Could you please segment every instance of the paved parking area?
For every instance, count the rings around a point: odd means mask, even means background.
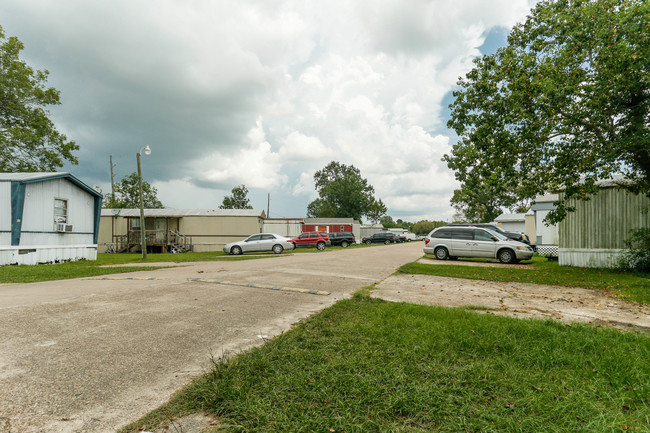
[[[243,350],[289,329],[295,323],[349,295],[356,289],[385,279],[401,265],[422,256],[422,243],[417,243],[277,256],[263,259],[232,262],[201,262],[179,267],[94,278],[27,284],[0,285],[0,404],[0,432],[111,432],[165,402],[171,394],[208,367],[211,355],[217,358]]]

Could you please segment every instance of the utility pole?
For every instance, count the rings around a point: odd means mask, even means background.
[[[111,186],[112,200],[115,201],[115,197],[114,180],[114,176],[113,169],[115,165],[113,163],[112,159],[112,155],[110,155],[110,170],[111,182]]]
[[[267,206],[267,212],[266,217],[269,218],[270,218],[270,193],[268,193]]]

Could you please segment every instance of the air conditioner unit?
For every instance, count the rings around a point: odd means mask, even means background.
[[[55,226],[55,230],[58,232],[72,232],[73,226],[70,224],[60,223],[56,223]]]

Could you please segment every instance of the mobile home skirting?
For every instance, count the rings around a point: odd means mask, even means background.
[[[623,253],[625,249],[593,249],[581,248],[577,249],[565,248],[559,248],[559,259],[558,261],[560,266],[590,267],[591,268],[610,268],[615,267],[618,259]]]
[[[32,265],[48,263],[57,263],[70,261],[87,260],[97,260],[97,245],[91,244],[89,245],[67,245],[63,246],[51,245],[17,246],[0,246],[0,266],[7,265]]]

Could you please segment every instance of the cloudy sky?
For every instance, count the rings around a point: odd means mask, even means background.
[[[267,210],[267,193],[271,193],[270,217],[304,217],[307,204],[316,197],[312,175],[333,160],[358,167],[387,206],[389,216],[406,220],[449,219],[453,213],[448,201],[457,185],[451,171],[440,160],[456,139],[446,127],[448,108],[457,79],[471,69],[472,59],[503,45],[509,29],[527,15],[535,0],[259,0],[255,1],[233,0],[1,0],[0,23],[7,36],[16,36],[26,45],[21,57],[34,68],[50,70],[49,84],[61,91],[62,105],[50,110],[57,127],[79,145],[79,165],[63,167],[90,185],[99,185],[105,193],[110,192],[109,155],[113,156],[116,181],[136,170],[136,152],[148,144],[153,154],[143,157],[143,177],[158,189],[158,196],[167,208],[216,208],[235,185],[246,184],[253,207]]]

